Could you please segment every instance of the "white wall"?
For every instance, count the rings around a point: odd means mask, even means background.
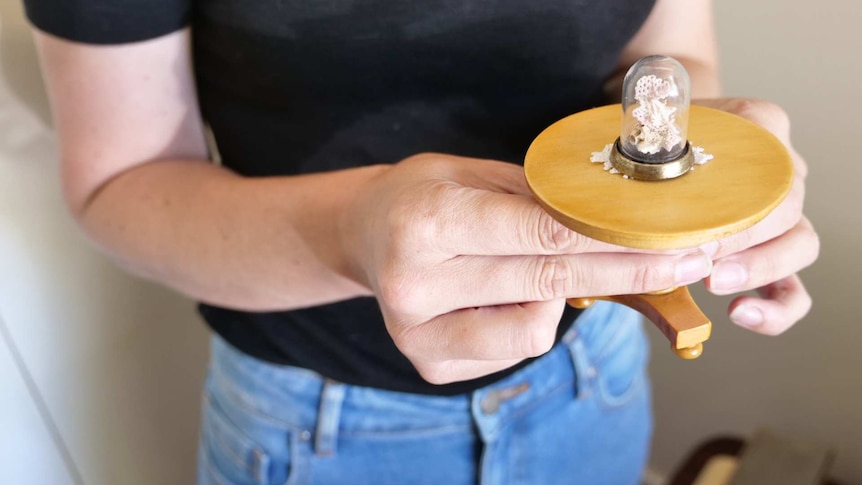
[[[694,444],[716,433],[748,435],[758,427],[769,426],[793,438],[836,446],[838,453],[834,474],[848,483],[862,483],[862,323],[859,292],[862,270],[859,257],[862,246],[862,176],[860,144],[862,140],[862,41],[858,35],[862,19],[862,4],[857,0],[715,0],[726,94],[763,98],[779,103],[792,117],[794,142],[811,167],[805,210],[822,236],[821,259],[802,275],[815,301],[811,314],[795,328],[778,338],[761,337],[733,326],[724,315],[729,298],[711,297],[702,290],[695,297],[716,325],[701,359],[689,362],[679,360],[666,351],[667,343],[654,332],[653,370],[657,426],[653,458],[654,468],[668,473]]]
[[[63,485],[77,483],[116,485],[193,483],[199,399],[206,356],[207,333],[194,312],[193,303],[162,289],[122,274],[87,244],[68,217],[59,196],[54,137],[46,124],[46,107],[28,30],[23,21],[19,0],[1,0],[0,5],[0,171],[0,318],[7,331],[0,335],[0,483],[22,485]]]

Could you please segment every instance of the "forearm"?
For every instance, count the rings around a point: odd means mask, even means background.
[[[712,98],[720,96],[720,83],[718,73],[718,56],[711,0],[657,0],[648,19],[622,52],[617,71],[606,84],[606,94],[619,101],[623,76],[629,67],[642,57],[658,54],[671,56],[681,62],[688,72],[692,84],[691,99],[704,98]]]
[[[700,61],[683,57],[675,57],[685,68],[691,80],[691,95],[692,99],[702,99],[715,98],[721,96],[721,86],[718,72],[716,68]],[[604,85],[605,94],[611,102],[620,102],[621,96],[623,79],[630,65],[616,72]]]
[[[357,282],[340,250],[340,236],[336,222],[358,186],[382,169],[374,167],[296,177],[244,178],[220,167],[201,161],[171,160],[151,162],[130,169],[105,184],[76,215],[90,237],[129,271],[162,283],[197,299],[234,308],[259,311],[298,308],[371,294],[366,286]]]
[[[679,60],[686,69],[690,77],[692,90],[691,95],[692,99],[697,99],[716,98],[721,96],[721,85],[717,68],[692,59],[680,58]]]

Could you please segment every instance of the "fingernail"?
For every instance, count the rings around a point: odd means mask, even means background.
[[[761,311],[756,307],[745,305],[741,305],[733,310],[730,315],[730,319],[735,323],[742,326],[751,328],[752,327],[756,327],[762,324],[764,320],[764,317]]]
[[[701,280],[709,274],[712,265],[710,260],[704,253],[699,251],[699,252],[686,255],[677,262],[675,269],[675,283],[680,286],[689,284]]]
[[[736,262],[731,261],[717,262],[713,268],[710,278],[710,286],[712,290],[721,290],[725,291],[732,290],[742,287],[748,280],[748,271],[744,266]]]

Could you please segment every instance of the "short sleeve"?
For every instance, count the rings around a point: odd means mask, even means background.
[[[97,44],[118,44],[146,40],[179,30],[188,23],[192,0],[24,0],[25,10],[28,18],[36,28],[53,35],[74,41]]]

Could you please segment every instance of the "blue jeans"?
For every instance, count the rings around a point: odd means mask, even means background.
[[[638,483],[647,458],[651,431],[650,393],[646,374],[647,346],[637,314],[621,306],[599,302],[581,315],[562,341],[547,354],[508,377],[472,393],[450,397],[416,395],[348,385],[326,379],[308,370],[263,362],[235,350],[216,336],[212,344],[212,360],[206,385],[197,484],[328,484],[423,484],[446,485],[469,484],[537,484],[618,485]]]

